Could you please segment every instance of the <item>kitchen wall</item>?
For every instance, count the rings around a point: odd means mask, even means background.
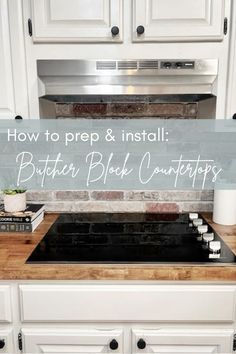
[[[75,212],[88,212],[86,211],[105,212],[174,212],[197,211],[212,211],[213,191],[85,191],[78,190],[74,191],[27,191],[27,201],[34,203],[42,203],[46,205],[46,210],[50,212],[56,211]]]
[[[39,203],[45,203],[47,211],[51,212],[55,211],[74,212],[85,212],[89,211],[102,212],[177,212],[200,211],[212,211],[213,191],[110,191],[95,191],[76,190],[72,191],[28,191],[27,196],[28,202]],[[150,117],[194,119],[197,118],[199,106],[197,102],[170,102],[161,103],[149,100],[148,98],[146,102],[131,102],[129,97],[129,102],[118,102],[113,99],[105,102],[88,102],[90,101],[75,103],[50,103],[55,107],[53,109],[57,118],[67,118],[78,117],[87,118],[91,117],[95,118],[104,117]]]

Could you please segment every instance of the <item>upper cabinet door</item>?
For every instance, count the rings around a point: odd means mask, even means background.
[[[159,42],[178,41],[219,41],[223,40],[223,36],[225,1],[223,0],[138,0],[133,0],[133,14],[134,18],[133,23],[133,41],[155,41]]]
[[[15,115],[14,87],[13,80],[12,55],[10,40],[9,22],[8,9],[8,4],[7,0],[1,0],[0,3],[0,118],[4,119],[11,118]]]
[[[33,38],[34,42],[122,42],[122,4],[123,0],[39,0],[30,0],[31,6],[33,33]]]

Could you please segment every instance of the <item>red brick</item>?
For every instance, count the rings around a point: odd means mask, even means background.
[[[187,104],[185,104],[184,107],[184,116],[186,117],[193,118],[197,118],[197,104],[191,103]]]
[[[64,201],[72,201],[83,200],[85,201],[89,199],[89,195],[87,191],[79,191],[73,190],[75,191],[57,191],[55,195],[55,199],[57,200]]]
[[[150,104],[148,105],[147,116],[151,117],[180,117],[184,116],[184,106],[186,106],[182,103],[161,103],[157,104],[153,103],[155,104]]]
[[[96,200],[106,200],[104,201],[111,200],[123,200],[124,198],[124,192],[120,191],[93,191],[91,194],[91,199]]]
[[[106,116],[107,110],[107,104],[99,104],[95,103],[87,104],[78,104],[78,103],[73,105],[73,113],[75,117],[97,117]]]
[[[178,213],[179,211],[179,206],[175,203],[146,203],[146,212],[155,213]]]
[[[111,103],[108,107],[108,115],[112,117],[140,117],[140,116],[144,117],[146,116],[147,108],[146,104],[142,103]]]
[[[182,103],[154,103],[148,105],[147,113],[147,117],[157,117],[172,118],[170,117],[176,118],[174,117],[181,118],[196,118],[197,116],[197,104],[195,103],[188,103],[190,104]]]

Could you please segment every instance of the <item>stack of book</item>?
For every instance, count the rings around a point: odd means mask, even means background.
[[[4,205],[0,205],[0,232],[33,232],[44,219],[44,213],[45,207],[41,204],[28,204],[26,210],[22,212],[8,213],[4,211]]]

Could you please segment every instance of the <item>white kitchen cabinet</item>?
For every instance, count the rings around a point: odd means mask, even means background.
[[[0,3],[0,119],[5,119],[12,118],[18,115],[25,117],[28,115],[28,101],[27,92],[26,69],[25,63],[24,40],[23,32],[21,3],[17,0],[1,0]]]
[[[33,41],[38,42],[118,42],[122,40],[122,0],[70,0],[68,3],[68,0],[30,0],[32,19]],[[114,27],[118,27],[120,32],[116,35],[112,35],[111,30]]]
[[[123,38],[123,0],[71,0],[68,7],[68,0],[25,0],[25,2],[29,1],[32,24],[32,33],[33,41],[45,43],[50,42],[121,42]],[[132,10],[133,22],[133,41],[158,41],[162,42],[175,41],[222,41],[224,34],[225,0],[133,0]],[[111,30],[114,26],[119,28],[119,35],[112,36]],[[141,25],[144,29],[144,34],[138,34],[137,29]],[[129,26],[128,22],[125,26]]]
[[[24,329],[23,327],[22,331],[23,353],[42,353],[49,354],[56,353],[54,354],[68,353],[81,353],[85,354],[90,353],[96,354],[101,353],[124,353],[123,348],[123,335],[122,330],[117,330],[113,329],[109,330],[75,329]]]
[[[185,328],[177,329],[170,328],[160,329],[131,329],[127,328],[127,333],[131,334],[131,340],[123,344],[123,330],[111,328],[106,330],[100,329],[52,328],[30,328],[22,328],[21,332],[22,336],[22,353],[43,353],[47,354],[78,353],[123,353],[130,353],[134,354],[143,353],[165,353],[174,354],[179,353],[188,354],[193,353],[197,354],[222,353],[231,353],[233,348],[233,339],[234,331],[231,329],[191,329]]]
[[[191,322],[232,323],[235,319],[234,306],[235,308],[235,287],[228,286],[224,286],[166,285],[114,285],[48,285],[41,284],[37,285],[19,285],[20,295],[21,317],[22,322],[85,322],[130,321],[136,322],[140,321]],[[142,304],[142,311],[140,311],[140,304]],[[62,305],[67,303],[67,307]]]
[[[227,69],[228,69],[228,73],[227,82],[228,85],[227,90],[226,105],[227,113],[226,111],[227,117],[228,118],[232,118],[236,119],[236,101],[235,97],[236,89],[236,6],[233,6],[232,10],[231,25],[231,32],[229,48],[229,61]],[[235,5],[234,2],[233,5]]]
[[[196,41],[222,41],[224,34],[225,0],[165,0],[133,0],[133,41],[155,41],[159,42],[178,41],[187,41],[191,42]],[[143,26],[144,32],[143,34],[138,34],[137,31],[138,26]]]
[[[11,322],[12,318],[11,309],[11,297],[10,286],[6,285],[1,285],[0,288],[0,323],[7,323]]]
[[[165,353],[174,354],[179,353],[183,354],[198,353],[204,354],[215,353],[231,353],[233,348],[233,330],[200,330],[182,329],[180,330],[176,329],[138,330],[132,330],[132,354],[145,353]]]
[[[180,284],[166,285],[156,282],[135,284],[121,283],[112,284],[108,283],[72,281],[74,282],[58,281],[54,282],[30,281],[24,283],[15,280],[14,284],[0,283],[0,343],[4,339],[4,348],[0,349],[0,353],[16,354],[20,352],[28,354],[40,353],[49,354],[75,353],[86,354],[110,353],[129,354],[152,353],[187,354],[232,353],[233,349],[236,319],[235,310],[235,303],[236,289],[235,285],[205,285],[188,285]]]
[[[1,0],[0,3],[0,79],[0,118],[7,118],[14,115],[15,113],[14,89],[13,82],[13,71],[11,58],[12,58],[11,48],[10,41],[10,36],[8,14],[8,0]]]

